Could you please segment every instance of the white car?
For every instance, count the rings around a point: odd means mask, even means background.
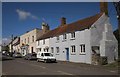
[[[37,59],[38,63],[40,61],[46,62],[44,63],[51,62],[56,62],[56,58],[54,57],[53,56],[51,53],[47,52],[38,52],[37,55]]]

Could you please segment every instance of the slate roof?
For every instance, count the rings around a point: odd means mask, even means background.
[[[78,31],[84,30],[85,29],[89,29],[92,25],[93,24],[104,14],[102,13],[98,13],[100,14],[97,14],[93,16],[80,20],[77,21],[69,24],[66,24],[62,26],[60,26],[54,29],[49,31],[38,38],[37,40],[40,40],[45,39],[51,37],[57,36],[62,34],[67,33]]]

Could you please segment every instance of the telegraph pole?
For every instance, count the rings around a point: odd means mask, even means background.
[[[120,0],[119,2],[115,2],[113,3],[115,7],[117,13],[118,25],[119,37],[120,39]]]
[[[11,37],[12,42],[11,40],[11,52],[13,52],[13,43],[12,45],[13,41],[13,34]]]
[[[115,2],[113,3],[115,7],[117,13],[118,25],[118,55],[120,55],[120,44],[119,46],[120,42],[120,0],[119,2]],[[118,58],[120,58],[119,56]]]

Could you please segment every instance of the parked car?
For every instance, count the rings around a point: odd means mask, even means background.
[[[9,60],[13,60],[13,58],[9,55],[5,53],[0,52],[0,61]]]
[[[37,60],[36,54],[37,55],[36,53],[29,53],[23,57],[25,58],[23,59],[28,60]]]
[[[47,52],[38,52],[37,55],[37,59],[38,63],[40,61],[46,62],[44,63],[51,62],[56,62],[56,59],[51,53]]]
[[[14,58],[22,58],[22,54],[18,52],[15,52],[13,55]]]

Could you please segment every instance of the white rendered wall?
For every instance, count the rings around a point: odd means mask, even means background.
[[[87,29],[82,31],[77,31],[75,32],[75,36],[76,36],[74,40],[71,40],[71,33],[67,33],[67,37],[66,41],[63,41],[63,35],[60,35],[59,38],[60,38],[58,43],[57,39],[56,41],[56,37],[50,38],[50,47],[54,47],[54,51],[56,51],[56,47],[59,47],[60,50],[59,55],[56,55],[56,52],[54,52],[54,56],[58,59],[56,60],[61,60],[66,61],[66,52],[65,48],[69,48],[69,61],[74,62],[89,63],[91,63],[91,59],[90,52],[91,54],[90,49],[90,31]],[[80,54],[80,46],[81,44],[85,44],[85,48],[86,54]],[[76,46],[76,52],[75,53],[71,53],[71,46],[74,45]]]
[[[100,48],[100,56],[107,56],[108,60],[108,64],[109,63],[114,61],[114,57],[118,58],[117,57],[117,53],[118,55],[117,51],[118,43],[114,35],[113,34],[112,26],[111,25],[109,21],[109,18],[103,14],[98,20],[98,21],[93,24],[90,30],[91,30],[91,46],[99,46]]]

